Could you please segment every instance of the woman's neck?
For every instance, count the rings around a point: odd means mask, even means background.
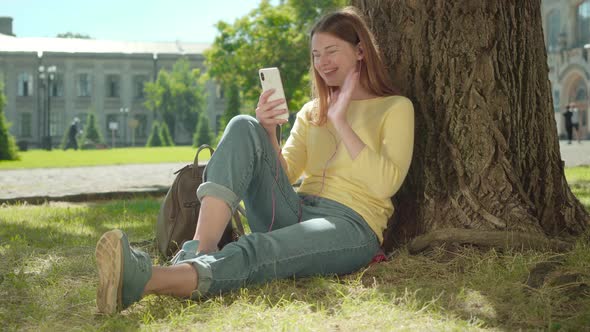
[[[359,85],[356,88],[353,92],[351,96],[351,100],[361,100],[374,98],[378,96],[366,89],[365,89]],[[333,91],[340,89],[340,87],[332,87]]]
[[[377,97],[377,95],[376,95],[370,91],[364,88],[359,84],[355,90],[353,92],[351,96],[351,100],[360,100],[369,99]]]

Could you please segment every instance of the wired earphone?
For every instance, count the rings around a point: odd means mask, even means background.
[[[325,184],[326,175],[326,171],[329,163],[333,160],[337,153],[341,141],[338,141],[335,135],[332,131],[327,128],[328,132],[332,135],[335,143],[335,149],[333,153],[329,159],[325,163],[322,175],[322,182],[320,190],[317,194],[310,194],[305,197],[299,201],[299,211],[298,222],[301,222],[302,214],[302,206],[304,201],[309,198],[314,197],[318,197],[323,192]],[[271,186],[272,206],[272,218],[270,226],[268,232],[271,231],[274,224],[275,218],[276,201],[275,197],[274,188],[278,180],[279,171],[280,163],[280,157],[282,153],[282,126],[279,125],[278,133],[279,147],[279,153],[277,154],[275,170],[275,180]],[[362,65],[362,60],[358,60],[357,72],[361,73]]]

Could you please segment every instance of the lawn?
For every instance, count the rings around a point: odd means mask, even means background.
[[[23,152],[19,152],[20,160],[12,161],[0,161],[0,169],[40,168],[41,167],[69,167],[103,165],[156,163],[173,162],[188,162],[194,160],[197,149],[189,146],[177,146],[173,147],[157,147],[149,148],[141,147],[94,150],[69,150],[65,151],[57,149],[51,151],[41,150],[32,150]],[[208,160],[210,156],[209,150],[205,150],[198,155],[201,161]]]
[[[566,253],[527,251],[479,251],[472,248],[450,250],[440,249],[418,255],[411,255],[404,251],[395,252],[390,261],[378,264],[348,276],[276,281],[272,283],[198,301],[181,300],[165,296],[150,296],[120,314],[108,316],[98,314],[95,307],[96,275],[93,245],[104,231],[118,227],[127,232],[135,245],[150,252],[156,264],[163,264],[152,242],[154,225],[160,200],[139,197],[135,199],[83,204],[51,203],[39,206],[21,205],[0,207],[0,322],[5,330],[189,330],[220,331],[243,330],[351,331],[480,330],[587,330],[590,325],[590,232],[580,238],[573,250]],[[586,207],[590,211],[590,167],[567,169],[568,180]],[[540,262],[559,262],[543,283],[535,282],[535,274],[528,274]],[[566,277],[567,283],[555,282]]]

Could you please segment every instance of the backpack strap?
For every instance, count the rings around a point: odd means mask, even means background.
[[[170,193],[172,201],[172,207],[176,208],[174,208],[170,209],[169,219],[172,220],[176,217],[177,207],[180,207],[180,203],[179,203],[177,195],[177,191],[176,189],[178,185],[179,178],[180,177],[176,176],[171,187]],[[173,174],[177,175],[178,174],[190,166],[188,165],[187,165],[182,168],[174,172]]]
[[[200,152],[205,149],[209,149],[211,156],[214,152],[214,149],[210,146],[206,144],[200,145],[195,156],[195,158],[193,164],[193,178],[196,178],[198,174],[198,163],[199,165],[198,159]]]

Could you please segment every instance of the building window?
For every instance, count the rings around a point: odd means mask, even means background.
[[[137,120],[137,126],[135,129],[135,137],[138,138],[143,139],[147,137],[147,116],[144,114],[135,114],[133,119]]]
[[[547,16],[547,47],[549,52],[554,52],[559,50],[559,45],[560,23],[560,14],[559,10],[551,10]]]
[[[64,83],[63,74],[59,73],[56,73],[53,80],[50,83],[50,91],[51,97],[63,97],[64,95]]]
[[[90,97],[91,95],[91,90],[92,86],[91,81],[91,75],[87,73],[81,73],[83,74],[78,74],[77,85],[77,93],[78,97]]]
[[[20,136],[24,138],[30,138],[32,135],[32,117],[31,113],[20,113]]]
[[[33,79],[32,74],[31,74],[27,72],[22,72],[18,74],[18,96],[25,97],[34,95],[33,94]]]
[[[144,92],[144,86],[147,81],[147,76],[145,75],[137,75],[135,76],[134,77],[134,98],[137,99],[142,99],[145,97]]]
[[[576,93],[575,100],[578,101],[586,101],[587,99],[587,91],[585,86],[578,86]]]
[[[578,6],[577,15],[577,46],[583,47],[586,44],[590,43],[590,0],[585,0]]]
[[[585,79],[579,78],[572,86],[569,95],[569,102],[571,103],[573,102],[579,109],[579,115],[582,125],[585,126],[586,124],[586,119],[585,110],[586,106],[582,107],[580,105],[587,105],[588,101],[588,92],[587,85]]]
[[[107,75],[106,78],[106,96],[110,98],[118,98],[120,95],[120,77],[121,76],[112,74],[113,75]]]
[[[569,98],[569,102],[584,103],[587,101],[587,88],[584,79],[580,78],[573,84],[573,88],[570,91]]]

